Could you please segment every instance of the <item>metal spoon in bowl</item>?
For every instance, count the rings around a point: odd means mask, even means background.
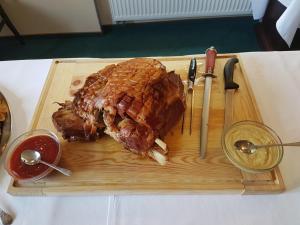
[[[287,143],[281,144],[275,144],[259,145],[255,145],[251,142],[247,140],[239,140],[235,142],[234,145],[236,148],[238,150],[244,153],[249,154],[253,154],[257,149],[267,147],[287,146],[300,146],[300,142]]]
[[[13,220],[13,217],[5,212],[4,210],[0,209],[0,219],[3,225],[8,225],[12,224]]]
[[[26,150],[21,153],[21,159],[25,164],[30,165],[35,165],[39,163],[40,163],[44,164],[58,171],[67,176],[69,176],[73,173],[70,170],[56,166],[54,165],[41,160],[41,155],[38,151],[32,150]]]

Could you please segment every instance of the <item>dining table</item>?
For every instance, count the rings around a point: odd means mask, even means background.
[[[206,193],[200,194],[144,194],[98,195],[93,194],[49,196],[13,196],[6,192],[11,180],[4,167],[4,159],[1,157],[0,174],[0,208],[4,210],[13,216],[15,225],[35,224],[42,225],[98,225],[160,225],[198,224],[213,225],[217,224],[228,225],[251,225],[255,224],[274,225],[296,225],[300,223],[300,148],[294,147],[285,147],[283,160],[279,165],[286,189],[283,193],[273,194],[250,195]],[[292,142],[300,140],[300,51],[286,51],[282,52],[248,52],[238,53],[251,86],[264,123],[276,131],[283,142]],[[28,130],[31,121],[53,59],[35,59],[30,60],[0,61],[0,90],[5,96],[9,104],[12,116],[12,127],[11,140]]]

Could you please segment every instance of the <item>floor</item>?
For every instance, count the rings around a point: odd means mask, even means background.
[[[83,34],[61,35],[26,36],[24,46],[11,37],[4,37],[0,38],[0,60],[36,59],[66,57],[128,57],[180,55],[204,53],[205,49],[211,46],[215,46],[219,53],[224,53],[254,51],[260,51],[256,38],[254,27],[254,22],[252,17],[238,17],[233,18],[203,19],[166,22],[126,24],[103,27],[103,34]]]

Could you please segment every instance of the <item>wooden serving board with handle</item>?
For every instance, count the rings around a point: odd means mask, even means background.
[[[184,134],[181,134],[181,121],[171,130],[165,139],[169,149],[169,161],[165,166],[161,166],[156,162],[147,158],[144,158],[124,150],[121,145],[108,136],[103,137],[95,142],[86,143],[82,142],[70,142],[63,140],[54,127],[51,120],[52,113],[58,109],[58,105],[53,102],[63,102],[67,99],[72,99],[72,93],[83,84],[85,77],[103,68],[107,65],[120,62],[127,59],[96,59],[54,60],[34,115],[30,130],[39,128],[48,129],[56,133],[61,140],[62,156],[59,165],[72,170],[73,174],[69,178],[54,171],[47,177],[35,182],[23,183],[12,180],[7,191],[13,195],[38,195],[113,194],[185,194],[208,193],[230,193],[251,194],[276,193],[284,191],[284,184],[279,169],[275,168],[272,172],[254,175],[242,172],[228,161],[221,147],[221,138],[224,122],[224,93],[223,70],[226,61],[231,57],[238,57],[238,55],[219,55],[216,61],[215,73],[218,77],[213,80],[209,122],[208,147],[205,160],[201,160],[199,156],[201,112],[203,92],[203,81],[200,77],[200,72],[204,72],[204,55],[196,55],[198,66],[198,71],[195,88],[194,116],[192,127],[192,136],[189,135],[189,103],[185,116],[185,125]],[[240,60],[235,69],[234,79],[240,86],[234,97],[234,121],[249,120],[261,121],[261,117]],[[184,56],[180,57],[161,57],[157,58],[166,66],[168,71],[174,70],[186,81],[191,56]]]

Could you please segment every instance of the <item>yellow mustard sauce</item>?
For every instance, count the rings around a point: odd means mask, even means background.
[[[253,124],[249,124],[249,125],[245,123],[239,126],[235,126],[228,130],[225,136],[224,143],[225,141],[225,151],[229,158],[242,169],[257,171],[269,170],[276,166],[280,161],[282,157],[282,147],[273,147],[261,148],[257,150],[252,154],[248,154],[237,150],[234,144],[237,140],[247,140],[251,142],[256,145],[270,144],[274,144],[278,143],[278,138],[271,133],[267,130],[262,127],[258,126],[254,126]]]

